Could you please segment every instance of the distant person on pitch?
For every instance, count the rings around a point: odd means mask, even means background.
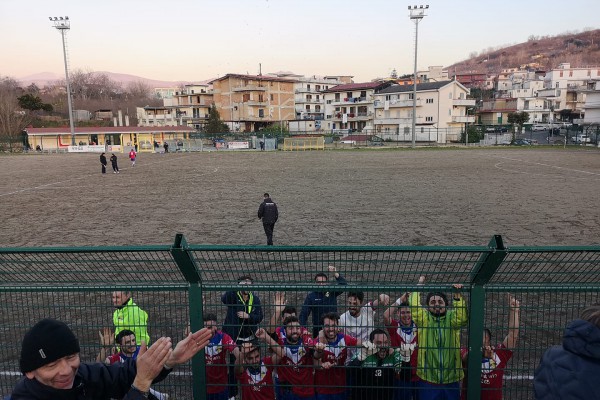
[[[102,174],[106,174],[106,172],[107,160],[104,151],[100,156],[100,160],[102,167]]]
[[[262,219],[263,225],[264,230],[267,237],[267,245],[273,245],[273,233],[275,224],[278,219],[278,210],[277,205],[273,202],[268,193],[264,193],[264,201],[260,204],[258,212],[258,218]]]
[[[113,173],[120,173],[119,170],[117,162],[117,157],[113,152],[110,158],[111,164],[113,169]]]
[[[133,168],[135,165],[136,157],[136,153],[134,149],[132,149],[129,153],[129,157]]]

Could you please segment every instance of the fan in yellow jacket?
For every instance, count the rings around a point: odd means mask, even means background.
[[[422,400],[433,399],[457,400],[461,397],[459,383],[463,377],[463,373],[461,360],[460,331],[468,322],[467,316],[466,303],[460,292],[462,284],[454,284],[453,301],[453,307],[449,308],[448,300],[445,294],[441,292],[428,293],[426,306],[421,306],[420,292],[414,292],[410,294],[409,302],[413,319],[419,331],[417,374],[421,380],[419,393]],[[419,284],[424,284],[426,278],[422,275],[419,280]]]
[[[133,331],[139,345],[143,340],[146,345],[150,346],[150,338],[147,329],[147,323],[148,317],[147,313],[134,303],[130,292],[122,291],[116,291],[112,293],[112,298],[113,304],[116,308],[113,314],[113,321],[115,328],[115,334],[118,334],[121,330],[126,329]]]

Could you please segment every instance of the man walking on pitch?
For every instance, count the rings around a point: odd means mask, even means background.
[[[267,237],[267,245],[273,245],[273,233],[275,224],[278,219],[278,210],[277,205],[273,202],[268,193],[264,193],[264,199],[259,208],[258,213],[258,218],[262,220],[265,233]]]

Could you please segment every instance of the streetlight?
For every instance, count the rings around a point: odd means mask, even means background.
[[[70,29],[70,21],[67,15],[64,17],[49,17],[49,20],[53,22],[54,27],[60,31],[62,38],[63,51],[65,71],[67,91],[68,105],[70,127],[71,137],[71,143],[74,147],[76,144],[74,126],[72,110],[72,102],[68,68],[67,54],[66,47],[66,43],[65,39],[66,31]]]
[[[414,74],[413,79],[414,83],[413,90],[413,104],[412,127],[412,147],[415,148],[416,134],[416,107],[417,85],[417,57],[418,35],[418,24],[425,15],[425,10],[429,8],[429,5],[422,6],[424,5],[416,6],[407,6],[410,13],[410,19],[415,22],[415,41],[414,48],[415,46],[414,61]]]

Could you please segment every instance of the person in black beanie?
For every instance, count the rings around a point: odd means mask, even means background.
[[[188,361],[208,343],[211,333],[205,328],[190,334],[178,343],[173,350],[170,338],[160,338],[149,348],[142,346],[136,360],[128,360],[124,363],[109,366],[99,363],[89,364],[80,362],[79,352],[80,348],[78,340],[69,327],[63,322],[51,319],[43,319],[34,325],[24,336],[20,360],[20,370],[25,375],[16,385],[11,396],[11,400],[54,399],[70,399],[74,400],[124,398],[129,400],[147,398],[151,383],[163,380],[175,366]]]

